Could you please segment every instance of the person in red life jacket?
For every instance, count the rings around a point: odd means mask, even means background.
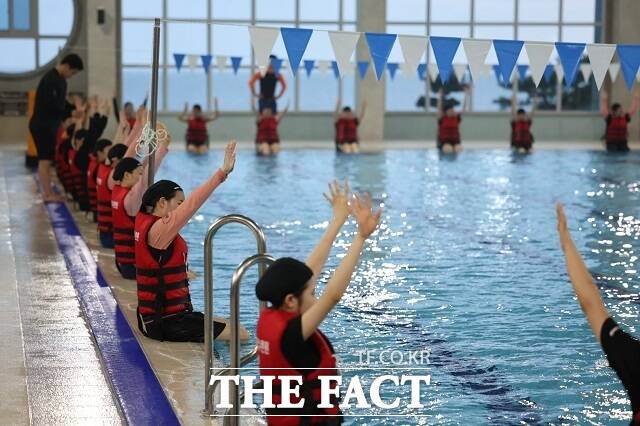
[[[188,113],[188,105],[186,102],[183,112],[178,118],[181,122],[186,122],[188,126],[185,138],[187,151],[199,154],[203,154],[207,152],[209,148],[209,138],[207,128],[207,124],[216,120],[219,117],[217,97],[214,100],[214,113],[207,115],[203,115],[200,104],[195,104],[192,109],[191,114]]]
[[[349,206],[349,187],[345,182],[344,189],[335,181],[330,187],[330,195],[325,195],[333,207],[333,218],[319,243],[305,262],[290,258],[280,258],[269,267],[256,285],[256,294],[259,300],[269,302],[270,306],[260,312],[257,327],[257,340],[260,374],[277,376],[273,383],[273,401],[276,405],[281,401],[278,376],[302,376],[302,384],[298,389],[298,394],[305,399],[303,408],[298,409],[266,408],[268,425],[305,425],[304,415],[316,415],[316,417],[306,417],[307,424],[338,424],[342,421],[337,399],[332,400],[334,407],[323,409],[317,407],[320,400],[319,376],[338,374],[334,350],[328,338],[319,330],[319,326],[341,299],[347,288],[366,241],[377,227],[381,211],[371,212],[371,197],[354,196]],[[315,299],[316,283],[326,262],[333,244],[351,212],[359,225],[348,251],[329,280],[322,295]],[[301,400],[294,397],[290,400],[294,404]]]
[[[116,267],[125,279],[136,279],[134,248],[134,223],[135,217],[141,206],[142,197],[148,186],[148,167],[146,156],[143,163],[134,158],[125,156],[114,169],[112,177],[117,183],[113,188],[111,201],[114,245]],[[155,153],[155,172],[159,168],[168,151],[171,138],[167,131],[167,136],[158,146]],[[158,123],[158,129],[166,129],[162,123]]]
[[[104,164],[107,159],[107,154],[112,145],[111,141],[107,139],[99,139],[95,145],[93,153],[90,154],[89,164],[87,170],[87,186],[91,210],[93,217],[93,221],[97,222],[98,203],[97,194],[97,177],[99,165]]]
[[[557,216],[557,226],[561,247],[565,256],[567,271],[580,306],[585,314],[592,331],[604,350],[610,367],[614,370],[625,388],[631,402],[632,414],[631,425],[640,426],[640,341],[623,331],[609,314],[601,298],[599,290],[575,245],[569,232],[563,206],[559,204],[556,206]]]
[[[75,130],[72,140],[71,148],[68,153],[68,158],[70,169],[70,174],[72,182],[72,193],[75,206],[81,209],[84,208],[83,201],[86,197],[86,193],[85,182],[84,183],[85,176],[77,165],[76,157],[77,157],[79,151],[88,138],[88,131],[84,129]]]
[[[538,100],[537,95],[534,95],[532,102],[532,109],[528,115],[524,109],[517,109],[517,97],[515,91],[512,96],[511,111],[512,111],[511,128],[511,148],[520,153],[531,153],[534,138],[531,132],[532,118],[535,112]]]
[[[640,92],[635,92],[628,112],[624,111],[619,103],[614,103],[609,110],[609,98],[606,91],[602,90],[600,96],[600,111],[606,122],[605,142],[607,151],[612,152],[629,152],[628,139],[628,124],[633,116],[637,114],[640,103]]]
[[[75,125],[74,119],[70,118],[66,123],[65,129],[59,129],[56,151],[56,163],[57,175],[62,184],[68,199],[72,201],[71,192],[73,185],[71,178],[71,172],[68,157],[69,150],[71,149],[71,137],[74,133]]]
[[[279,153],[280,151],[280,140],[278,130],[278,125],[288,110],[289,106],[287,105],[283,111],[275,115],[272,110],[268,107],[257,113],[256,149],[257,154],[267,156]],[[255,114],[255,108],[252,103],[252,108]]]
[[[111,204],[112,190],[108,187],[109,178],[112,174],[115,167],[119,161],[126,154],[127,146],[123,144],[115,144],[107,151],[107,160],[99,164],[96,176],[97,214],[97,225],[100,243],[105,248],[114,248],[112,214]]]
[[[360,110],[359,114],[354,113],[349,106],[346,106],[340,111],[341,102],[338,100],[334,114],[334,121],[336,133],[335,138],[336,148],[338,152],[349,153],[358,153],[359,151],[358,127],[364,116],[366,108],[366,102],[363,101]]]
[[[258,99],[259,112],[262,112],[266,108],[270,108],[275,115],[278,111],[276,100],[283,96],[287,88],[287,85],[285,80],[281,73],[277,72],[274,67],[274,62],[278,58],[274,55],[270,55],[269,59],[270,61],[268,68],[264,74],[259,71],[254,74],[249,81],[249,85],[252,95]],[[258,93],[256,90],[255,85],[258,80],[260,83],[260,89]],[[280,91],[276,97],[275,93],[277,84],[280,84]]]
[[[204,342],[204,315],[200,312],[194,312],[191,304],[188,280],[193,277],[188,268],[188,247],[185,241],[180,235],[180,231],[220,184],[224,182],[233,169],[235,162],[235,141],[227,145],[222,167],[186,198],[182,188],[174,182],[166,180],[159,181],[150,186],[143,196],[141,208],[135,219],[135,250],[138,303],[137,313],[139,330],[146,336],[157,340],[186,342]],[[214,318],[214,335],[216,339],[230,340],[232,334],[227,319]],[[248,339],[248,331],[242,326],[239,331],[240,338],[244,340]]]
[[[438,128],[437,145],[438,149],[445,153],[462,152],[462,147],[459,127],[462,119],[462,114],[456,112],[452,103],[448,102],[444,103],[444,91],[442,87],[439,92],[437,107]],[[466,111],[469,94],[469,87],[465,85],[464,92],[464,98],[462,111]]]

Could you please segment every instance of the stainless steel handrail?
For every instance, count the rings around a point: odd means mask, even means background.
[[[214,387],[210,386],[211,372],[213,365],[213,342],[214,344],[213,327],[214,312],[213,305],[213,249],[212,242],[214,237],[220,228],[228,224],[235,223],[243,225],[252,231],[257,241],[257,251],[258,255],[262,255],[266,253],[266,240],[263,231],[254,221],[247,217],[240,215],[234,214],[221,217],[212,223],[207,232],[204,242],[204,255],[205,271],[204,281],[205,291],[204,293],[205,303],[205,404],[204,413],[208,415],[213,414],[213,395]],[[243,357],[240,361],[241,365],[253,359],[257,353],[257,346],[251,352]],[[266,268],[266,264],[262,263],[259,266],[259,274],[261,277]],[[223,370],[216,374],[228,374]],[[237,335],[237,327],[231,330],[236,330]],[[233,308],[231,311],[233,316]]]

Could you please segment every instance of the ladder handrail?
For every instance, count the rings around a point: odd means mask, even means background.
[[[232,214],[221,217],[215,220],[208,229],[204,242],[204,284],[205,314],[205,334],[204,338],[205,352],[205,404],[204,413],[209,415],[213,414],[212,409],[212,403],[213,393],[210,385],[211,373],[211,369],[213,366],[213,350],[214,336],[213,321],[214,317],[213,300],[213,249],[212,242],[214,237],[220,228],[228,224],[235,223],[241,224],[250,229],[256,238],[258,255],[266,254],[266,240],[262,229],[251,219],[245,216],[237,214]],[[252,352],[241,359],[245,362],[249,362],[254,357],[257,352],[257,346]],[[259,266],[259,275],[262,276],[266,266],[262,262]]]

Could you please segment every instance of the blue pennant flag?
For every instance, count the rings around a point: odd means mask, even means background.
[[[231,62],[233,70],[235,75],[237,75],[242,59],[242,57],[232,56],[234,57],[230,57]]]
[[[554,74],[554,66],[552,65],[547,65],[545,68],[543,75],[544,79],[547,84],[551,83],[551,80]]]
[[[388,69],[391,80],[393,80],[398,69],[399,65],[398,63],[393,63],[389,62],[388,64],[387,62],[387,69]]]
[[[502,79],[499,65],[493,65],[492,67],[495,74],[496,78],[499,83],[503,83]]]
[[[507,85],[510,81],[511,75],[515,66],[523,46],[525,42],[517,40],[494,40],[493,43],[497,57],[499,70],[501,74],[503,83]]]
[[[315,66],[315,61],[313,60],[304,60],[304,69],[305,67],[307,77],[311,77],[310,76]]]
[[[397,37],[397,34],[375,33],[366,32],[365,35],[369,49],[371,58],[372,58],[377,79],[381,79],[390,53]]]
[[[419,76],[420,80],[425,80],[426,76],[427,64],[423,63],[420,63],[417,68],[418,78]]]
[[[202,64],[205,71],[207,74],[209,71],[210,66],[212,59],[212,55],[206,54],[208,55],[201,55]]]
[[[177,71],[180,71],[181,68],[186,55],[185,54],[181,54],[175,53],[173,54]]]
[[[335,78],[338,79],[340,78],[340,74],[337,62],[336,61],[332,61],[331,64],[334,74]]]
[[[460,43],[460,38],[450,37],[430,37],[431,45],[433,49],[436,62],[439,72],[440,81],[444,84],[449,80],[453,70],[452,62]]]
[[[578,70],[580,61],[585,48],[585,43],[574,43],[556,42],[555,44],[564,72],[565,85],[568,87],[572,85]]]
[[[637,74],[640,67],[640,45],[620,44],[617,47],[617,51],[620,61],[620,66],[628,89],[631,89]]]
[[[519,80],[522,81],[526,80],[527,76],[528,65],[517,65],[518,72],[519,76]]]
[[[358,63],[357,64],[359,73],[361,80],[365,78],[369,68],[369,62],[367,61],[358,61]]]
[[[296,75],[298,69],[303,55],[306,49],[311,36],[314,31],[310,29],[296,28],[286,28],[284,27],[280,29],[282,37],[288,56],[290,66],[293,74]]]
[[[275,59],[271,59],[271,65],[273,68],[274,72],[276,75],[279,74],[281,68],[283,63],[283,59],[281,58],[273,58]]]

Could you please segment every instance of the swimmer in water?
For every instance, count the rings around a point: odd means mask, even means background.
[[[187,130],[185,138],[187,151],[198,154],[203,154],[209,151],[209,137],[207,127],[208,123],[212,122],[219,118],[218,105],[217,97],[214,100],[214,113],[207,115],[203,114],[200,104],[194,104],[191,113],[188,113],[188,104],[186,103],[183,111],[178,118],[181,121],[187,123]]]
[[[455,111],[453,104],[444,102],[444,90],[442,87],[439,92],[437,107],[438,126],[437,147],[444,153],[456,153],[462,151],[460,132],[459,128],[462,118],[462,114]],[[464,87],[464,98],[462,111],[466,110],[470,90],[468,86]]]
[[[338,98],[334,115],[336,151],[344,153],[358,153],[359,151],[358,126],[364,117],[366,107],[366,103],[364,100],[362,103],[359,114],[354,113],[350,107],[346,106],[340,111],[341,102]]]

